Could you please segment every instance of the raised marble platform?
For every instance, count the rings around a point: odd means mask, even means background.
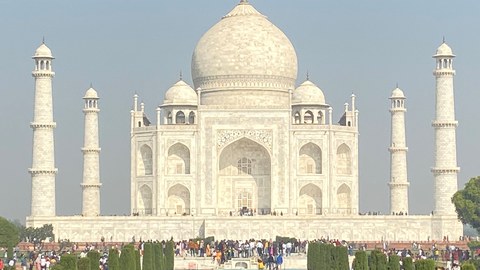
[[[40,227],[46,224],[53,224],[56,239],[69,239],[75,242],[98,242],[102,236],[111,241],[128,242],[135,238],[159,240],[168,239],[180,240],[198,237],[213,236],[217,239],[273,239],[277,236],[283,236],[294,237],[298,239],[315,239],[323,237],[353,241],[417,241],[442,240],[446,236],[453,240],[463,235],[463,227],[456,216],[413,215],[405,216],[381,215],[351,215],[349,216],[241,216],[237,217],[169,216],[164,217],[150,216],[103,216],[93,217],[71,216],[45,217],[27,217],[26,227]]]

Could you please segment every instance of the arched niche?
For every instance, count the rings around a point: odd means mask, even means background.
[[[190,214],[190,192],[185,186],[180,184],[177,184],[173,186],[168,190],[168,210],[170,213],[183,214]]]
[[[352,162],[351,151],[349,147],[345,144],[341,144],[337,149],[336,158],[336,170],[337,174],[346,175],[351,175],[352,171]]]
[[[308,143],[300,148],[299,155],[298,168],[299,174],[322,174],[322,152],[319,146],[313,143]]]
[[[152,208],[153,204],[152,199],[153,197],[151,188],[147,185],[143,185],[139,188],[137,198],[137,212],[142,215],[152,215]]]
[[[318,215],[322,214],[322,192],[320,188],[316,185],[312,184],[308,184],[300,189],[298,203],[298,209],[300,214],[313,215]]]
[[[343,184],[338,188],[337,193],[337,206],[339,210],[339,212],[347,213],[350,211],[351,207],[351,189],[345,184]]]
[[[140,176],[148,176],[153,174],[153,159],[152,150],[148,145],[144,144],[140,148],[137,165],[137,174]]]
[[[176,143],[170,147],[168,151],[167,166],[167,171],[169,175],[178,174],[190,174],[190,151],[187,146],[181,143]]]

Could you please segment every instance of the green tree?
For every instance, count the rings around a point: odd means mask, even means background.
[[[472,178],[468,181],[463,189],[456,192],[452,198],[452,201],[455,206],[458,217],[463,224],[469,224],[479,232],[480,232],[480,176],[476,176],[478,177]]]
[[[166,246],[164,251],[165,261],[165,270],[173,270],[174,268],[174,252],[175,244],[172,238],[171,240],[166,242]]]
[[[92,270],[91,265],[91,261],[89,257],[83,257],[78,260],[78,270]],[[97,268],[95,270],[99,268],[97,266]]]
[[[364,251],[360,251],[362,250],[355,252],[355,258],[354,262],[353,267],[354,270],[369,270],[368,264],[368,260],[367,253]]]
[[[77,270],[77,258],[75,255],[67,254],[62,256],[60,261],[59,264],[62,269],[67,270]]]
[[[349,265],[348,252],[347,247],[341,246],[337,247],[336,248],[337,258],[336,265],[336,269],[341,270],[347,270],[349,269]]]
[[[141,270],[140,251],[139,249],[135,250],[134,249],[135,261],[135,269],[137,270]]]
[[[308,243],[307,262],[307,269],[309,270],[320,269],[320,268],[322,264],[322,257],[320,253],[321,253],[320,243],[316,242],[310,242]]]
[[[388,264],[387,265],[387,269],[390,270],[400,270],[400,257],[394,254],[393,254],[389,256]]]
[[[415,270],[435,270],[435,261],[434,261],[430,259],[423,259],[419,260],[416,260],[415,263]]]
[[[144,251],[143,260],[142,264],[143,264],[142,270],[154,270],[154,260],[153,247],[152,243],[148,242],[144,244]]]
[[[101,256],[99,252],[95,251],[89,251],[87,254],[87,256],[90,260],[90,269],[93,270],[99,269],[99,261]]]
[[[127,245],[122,249],[120,257],[120,270],[136,270],[135,257],[134,249],[132,245]]]
[[[413,261],[411,257],[405,257],[405,259],[404,257],[402,261],[403,263],[403,269],[406,270],[413,270],[414,268]]]
[[[372,250],[368,259],[369,269],[372,270],[383,270],[381,269],[377,269],[378,261],[379,257],[378,253],[381,253],[381,251],[377,250]]]
[[[11,247],[15,247],[20,241],[19,232],[17,226],[13,224],[13,223],[2,217],[0,217],[0,247],[6,248]]]
[[[119,255],[119,253],[117,249],[110,249],[109,252],[108,261],[109,269],[112,270],[120,270]]]
[[[469,263],[465,263],[461,266],[461,270],[475,270],[477,269],[473,264]]]
[[[26,228],[22,230],[21,229],[21,234],[20,236],[22,240],[32,243],[37,244],[47,239],[48,238],[52,241],[54,241],[55,237],[54,233],[53,232],[53,225],[51,224],[45,224],[41,227],[36,228],[30,227]]]

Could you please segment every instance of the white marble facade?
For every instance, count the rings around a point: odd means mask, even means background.
[[[247,2],[242,2],[210,29],[200,40],[193,54],[192,63],[193,88],[181,80],[167,90],[159,115],[150,118],[144,112],[146,104],[137,104],[138,97],[134,98],[132,117],[131,141],[132,169],[131,211],[141,216],[150,215],[157,216],[190,214],[211,216],[228,214],[237,215],[243,210],[262,215],[276,212],[284,214],[321,215],[325,213],[341,215],[358,213],[358,140],[357,113],[354,107],[354,96],[351,106],[345,107],[344,115],[338,124],[331,120],[332,107],[326,103],[323,91],[308,80],[295,89],[297,74],[297,58],[293,46],[285,35]]]
[[[102,237],[116,241],[129,241],[132,236],[148,239],[185,239],[198,236],[212,236],[231,239],[272,238],[278,235],[312,239],[324,236],[352,240],[418,240],[441,239],[445,236],[456,237],[462,235],[462,227],[451,210],[437,212],[445,215],[413,216],[359,216],[358,139],[358,113],[355,94],[341,110],[341,119],[333,119],[333,107],[327,103],[323,91],[308,79],[297,86],[297,59],[295,49],[285,34],[260,13],[247,0],[242,0],[236,7],[205,33],[196,46],[192,59],[192,87],[181,79],[167,90],[162,104],[146,104],[138,102],[139,96],[135,94],[131,114],[131,216],[117,217],[99,216],[99,175],[91,170],[99,170],[98,153],[97,93],[91,99],[96,107],[86,113],[86,135],[95,134],[84,147],[94,149],[92,158],[86,158],[84,182],[84,201],[83,216],[61,217],[50,214],[40,214],[34,209],[40,195],[32,197],[32,215],[26,219],[29,226],[41,226],[46,223],[53,223],[57,238],[67,238],[73,241],[97,241]],[[408,213],[408,191],[404,119],[403,110],[392,116],[392,148],[397,155],[391,159],[396,168],[391,177],[390,187],[399,187],[392,191],[392,204],[398,205],[397,210]],[[157,106],[155,115],[146,115],[145,106]]]

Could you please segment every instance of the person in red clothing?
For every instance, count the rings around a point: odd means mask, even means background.
[[[0,270],[3,270],[4,268],[4,264],[3,259],[0,259]]]

